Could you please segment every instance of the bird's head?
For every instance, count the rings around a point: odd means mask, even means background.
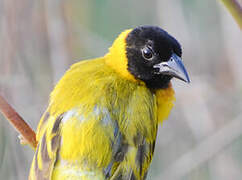
[[[168,88],[171,79],[174,77],[189,83],[190,82],[188,74],[185,68],[181,59],[182,53],[181,46],[177,40],[162,29],[158,27],[150,26],[143,26],[133,29],[124,31],[115,41],[110,49],[110,51],[108,54],[107,63],[111,66],[124,77],[133,80],[143,81],[147,87],[154,89]]]

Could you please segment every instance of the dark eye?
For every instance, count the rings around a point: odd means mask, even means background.
[[[153,57],[153,53],[151,49],[152,48],[146,47],[142,49],[142,53],[143,57],[147,60],[151,60]]]

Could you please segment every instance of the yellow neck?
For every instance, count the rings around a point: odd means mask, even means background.
[[[126,56],[126,48],[125,46],[126,42],[125,42],[127,35],[131,32],[132,28],[121,33],[117,39],[115,40],[113,44],[109,50],[109,54],[108,52],[105,57],[106,61],[107,66],[108,65],[123,77],[129,80],[133,81],[137,81],[128,71],[128,60]]]

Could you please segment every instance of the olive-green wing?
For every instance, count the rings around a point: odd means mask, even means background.
[[[128,149],[127,151],[123,157],[123,161],[119,162],[118,161],[118,166],[110,177],[110,180],[145,180],[148,172],[148,168],[151,162],[154,150],[155,141],[154,143],[150,143],[139,145],[138,147],[128,148],[129,149],[133,149],[131,153]],[[132,163],[133,159],[134,157],[134,163]]]
[[[57,159],[58,151],[60,143],[60,139],[59,128],[62,118],[61,114],[60,116],[58,116],[51,124],[51,119],[53,119],[54,118],[49,115],[47,111],[43,116],[41,120],[38,128],[37,137],[39,136],[38,141],[38,145],[33,159],[29,176],[29,180],[50,180],[52,175],[52,171],[54,167],[54,165]]]

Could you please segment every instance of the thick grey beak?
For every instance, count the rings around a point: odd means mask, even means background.
[[[184,81],[188,83],[190,83],[190,80],[187,72],[180,57],[173,53],[170,59],[166,62],[162,62],[153,66],[154,68],[158,68],[160,70],[156,73],[159,74],[163,74],[172,76]]]

